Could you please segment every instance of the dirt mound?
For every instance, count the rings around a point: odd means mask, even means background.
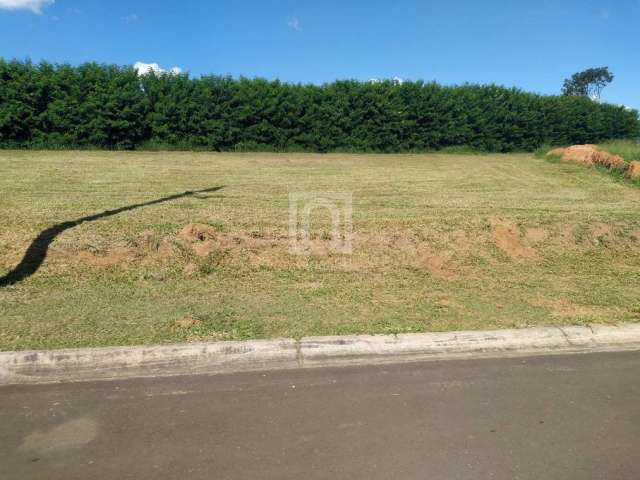
[[[217,236],[216,231],[213,227],[203,224],[186,224],[178,235],[180,239],[192,244],[192,249],[195,254],[200,257],[205,257],[211,253],[217,245],[215,241]]]
[[[595,159],[599,151],[596,145],[586,144],[588,145],[576,145],[566,148],[563,153],[561,158],[565,161],[569,161],[585,165],[591,166],[595,164]]]
[[[638,161],[631,161],[627,170],[627,176],[632,179],[640,179],[640,162]]]
[[[610,154],[599,149],[596,145],[589,144],[583,145],[575,145],[564,149],[560,148],[554,149],[547,153],[547,156],[556,156],[561,158],[562,160],[576,163],[587,166],[600,165],[610,169],[627,169],[627,162],[620,156]]]
[[[202,242],[207,240],[216,239],[216,232],[214,228],[210,226],[203,224],[186,224],[183,228],[179,234],[179,237],[184,240],[191,243],[198,242]]]

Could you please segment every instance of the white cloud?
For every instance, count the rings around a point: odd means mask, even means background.
[[[29,10],[34,13],[38,14],[42,14],[42,8],[48,5],[53,4],[55,0],[0,0],[0,9],[11,10]]]
[[[293,18],[287,22],[287,25],[292,29],[296,31],[302,31],[302,25],[299,19],[297,18]]]
[[[389,80],[395,85],[402,85],[405,81],[401,78],[396,76]],[[381,80],[377,78],[372,78],[368,80],[368,83],[373,84],[377,84],[382,82],[384,80]]]
[[[182,69],[176,66],[168,70],[163,69],[156,63],[144,63],[139,61],[134,64],[134,69],[137,71],[138,75],[145,75],[151,72],[158,74],[168,73],[173,74],[180,74],[182,71]]]
[[[123,17],[123,20],[127,23],[133,23],[138,21],[139,20],[139,16],[136,14],[134,13]]]

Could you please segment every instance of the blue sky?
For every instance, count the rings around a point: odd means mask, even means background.
[[[347,78],[392,78],[435,80],[442,83],[495,83],[543,93],[558,93],[564,79],[572,73],[593,66],[608,66],[617,77],[602,95],[606,101],[640,108],[640,0],[336,0],[208,0],[0,0],[0,57],[73,63],[92,61],[121,64],[156,63],[167,69],[176,66],[194,75],[209,74],[274,78],[292,82],[318,83]]]

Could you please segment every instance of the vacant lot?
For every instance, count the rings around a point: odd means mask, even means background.
[[[589,168],[548,162],[528,155],[457,156],[453,155],[310,155],[62,152],[26,152],[0,151],[0,276],[0,349],[47,348],[356,333],[386,333],[601,323],[640,319],[640,189]],[[289,193],[309,191],[349,192],[353,195],[353,255],[292,256],[288,249]],[[313,251],[326,252],[330,243],[329,212],[317,210],[311,221]],[[192,195],[183,192],[203,189],[211,191]]]

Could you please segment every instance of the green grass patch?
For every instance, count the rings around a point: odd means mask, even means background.
[[[240,154],[64,151],[56,152],[4,151],[0,153],[0,185],[4,208],[0,212],[0,278],[14,270],[39,234],[65,222],[105,212],[110,214],[64,228],[52,241],[42,265],[17,283],[0,287],[0,350],[250,339],[339,334],[394,333],[621,322],[640,320],[640,190],[613,176],[566,162],[552,163],[528,154],[475,155],[427,154],[387,155]],[[331,216],[325,208],[314,211],[310,223],[314,257],[289,254],[289,194],[293,192],[347,192],[353,195],[353,254],[331,254]],[[184,237],[183,228],[198,223],[205,233],[195,238]],[[214,192],[175,196],[183,192],[211,188],[222,187]]]

